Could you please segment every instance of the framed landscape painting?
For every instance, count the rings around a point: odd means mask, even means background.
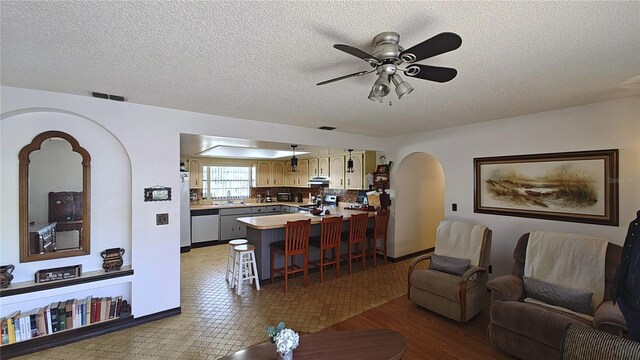
[[[605,150],[492,157],[474,158],[474,212],[512,216],[526,217],[617,226],[618,222],[618,149]]]

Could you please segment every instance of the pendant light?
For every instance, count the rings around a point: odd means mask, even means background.
[[[348,149],[349,154],[349,158],[347,162],[347,171],[348,173],[352,173],[354,172],[353,167],[353,162],[352,158],[351,153],[353,150],[354,149]]]
[[[297,145],[291,145],[292,151],[293,151],[293,155],[290,162],[290,171],[293,172],[297,172],[298,162],[298,160],[295,155],[295,149],[299,146]]]

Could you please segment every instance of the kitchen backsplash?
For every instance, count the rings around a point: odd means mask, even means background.
[[[268,191],[275,201],[277,193],[281,192],[288,193],[292,193],[295,199],[298,193],[302,193],[303,201],[307,201],[309,193],[313,196],[318,196],[321,191],[321,187],[301,188],[279,187],[266,188],[262,187],[258,188],[251,188],[251,197],[256,198],[258,194],[262,195],[264,197]],[[337,195],[340,202],[350,202],[355,203],[359,192],[358,190],[350,190],[332,189],[324,188],[324,195]]]

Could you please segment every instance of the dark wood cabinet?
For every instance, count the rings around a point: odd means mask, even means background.
[[[56,222],[35,224],[29,226],[29,248],[31,254],[39,254],[53,252],[56,250]]]
[[[82,238],[83,212],[83,192],[49,192],[49,205],[48,222],[57,222],[57,226],[56,228],[58,232],[77,230],[79,231],[80,240]]]

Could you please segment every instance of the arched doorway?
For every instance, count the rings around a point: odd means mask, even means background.
[[[391,242],[390,251],[391,256],[396,258],[430,248],[435,247],[436,231],[438,224],[444,217],[444,195],[445,181],[443,169],[439,161],[430,154],[419,152],[408,155],[400,161],[393,177],[393,188],[395,192],[395,219],[392,232],[394,236]]]

